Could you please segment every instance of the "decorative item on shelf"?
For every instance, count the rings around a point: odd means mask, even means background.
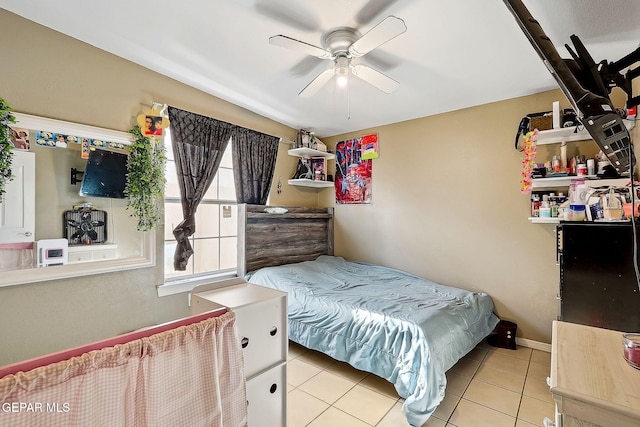
[[[166,158],[164,145],[144,135],[140,127],[136,126],[129,131],[134,137],[127,163],[127,171],[125,193],[128,197],[127,209],[133,209],[131,216],[137,217],[138,221],[137,230],[146,231],[153,229],[159,222],[162,209],[162,199],[165,182],[164,170]]]
[[[553,115],[551,111],[547,112],[532,113],[527,115],[529,118],[529,129],[532,130],[536,129],[540,131],[552,129],[553,127]]]
[[[326,175],[325,173],[326,169],[326,162],[324,157],[315,157],[310,159],[311,170],[313,174],[311,178],[317,181],[326,181]]]
[[[311,145],[312,136],[315,137],[312,132],[302,129],[301,128],[297,134],[296,141],[296,147],[294,148],[312,148]]]
[[[0,204],[2,201],[2,197],[5,193],[5,184],[13,179],[12,169],[13,153],[14,147],[10,140],[10,123],[16,123],[15,117],[12,113],[12,109],[4,99],[0,98]]]
[[[268,207],[264,209],[264,212],[271,214],[284,214],[288,212],[289,211],[285,208],[281,207]]]
[[[312,179],[313,175],[309,164],[307,160],[300,158],[298,161],[296,170],[292,179]]]
[[[535,164],[536,145],[537,141],[538,132],[535,128],[533,131],[530,131],[525,134],[525,145],[523,151],[525,156],[522,162],[523,167],[521,181],[522,186],[520,191],[523,193],[530,193],[532,186],[532,175]]]
[[[614,187],[611,187],[607,195],[602,198],[603,202],[603,214],[605,219],[613,220],[614,219],[621,219],[623,211],[622,204],[620,200],[617,196]]]

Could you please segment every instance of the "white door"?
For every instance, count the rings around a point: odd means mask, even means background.
[[[0,243],[34,242],[35,233],[35,153],[21,150],[14,150],[12,169],[14,179],[6,184],[5,191],[0,204]]]

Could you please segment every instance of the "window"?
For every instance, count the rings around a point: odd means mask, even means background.
[[[166,129],[164,140],[167,151],[165,199],[164,234],[164,277],[166,285],[190,283],[193,288],[198,282],[209,281],[214,277],[235,276],[237,263],[237,209],[232,159],[231,141],[227,146],[222,158],[220,166],[208,190],[196,211],[196,230],[190,241],[195,254],[190,258],[185,271],[176,271],[173,267],[173,259],[176,246],[173,230],[183,219],[180,195],[171,143],[170,129]]]

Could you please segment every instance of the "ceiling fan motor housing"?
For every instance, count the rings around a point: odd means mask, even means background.
[[[323,40],[323,47],[331,52],[333,58],[337,58],[339,55],[348,58],[352,55],[349,54],[349,48],[359,37],[355,29],[347,27],[340,27],[340,28],[332,30],[326,33]]]

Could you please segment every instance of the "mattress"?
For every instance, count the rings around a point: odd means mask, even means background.
[[[340,257],[320,256],[317,260],[260,269],[247,275],[247,280],[255,284],[288,292],[289,338],[305,347],[320,351],[338,360],[347,362],[356,368],[375,374],[393,383],[399,395],[405,399],[404,407],[409,424],[420,427],[430,417],[444,397],[446,385],[445,372],[493,331],[499,319],[493,314],[493,303],[489,295],[441,285],[402,271],[379,266],[348,261]]]

